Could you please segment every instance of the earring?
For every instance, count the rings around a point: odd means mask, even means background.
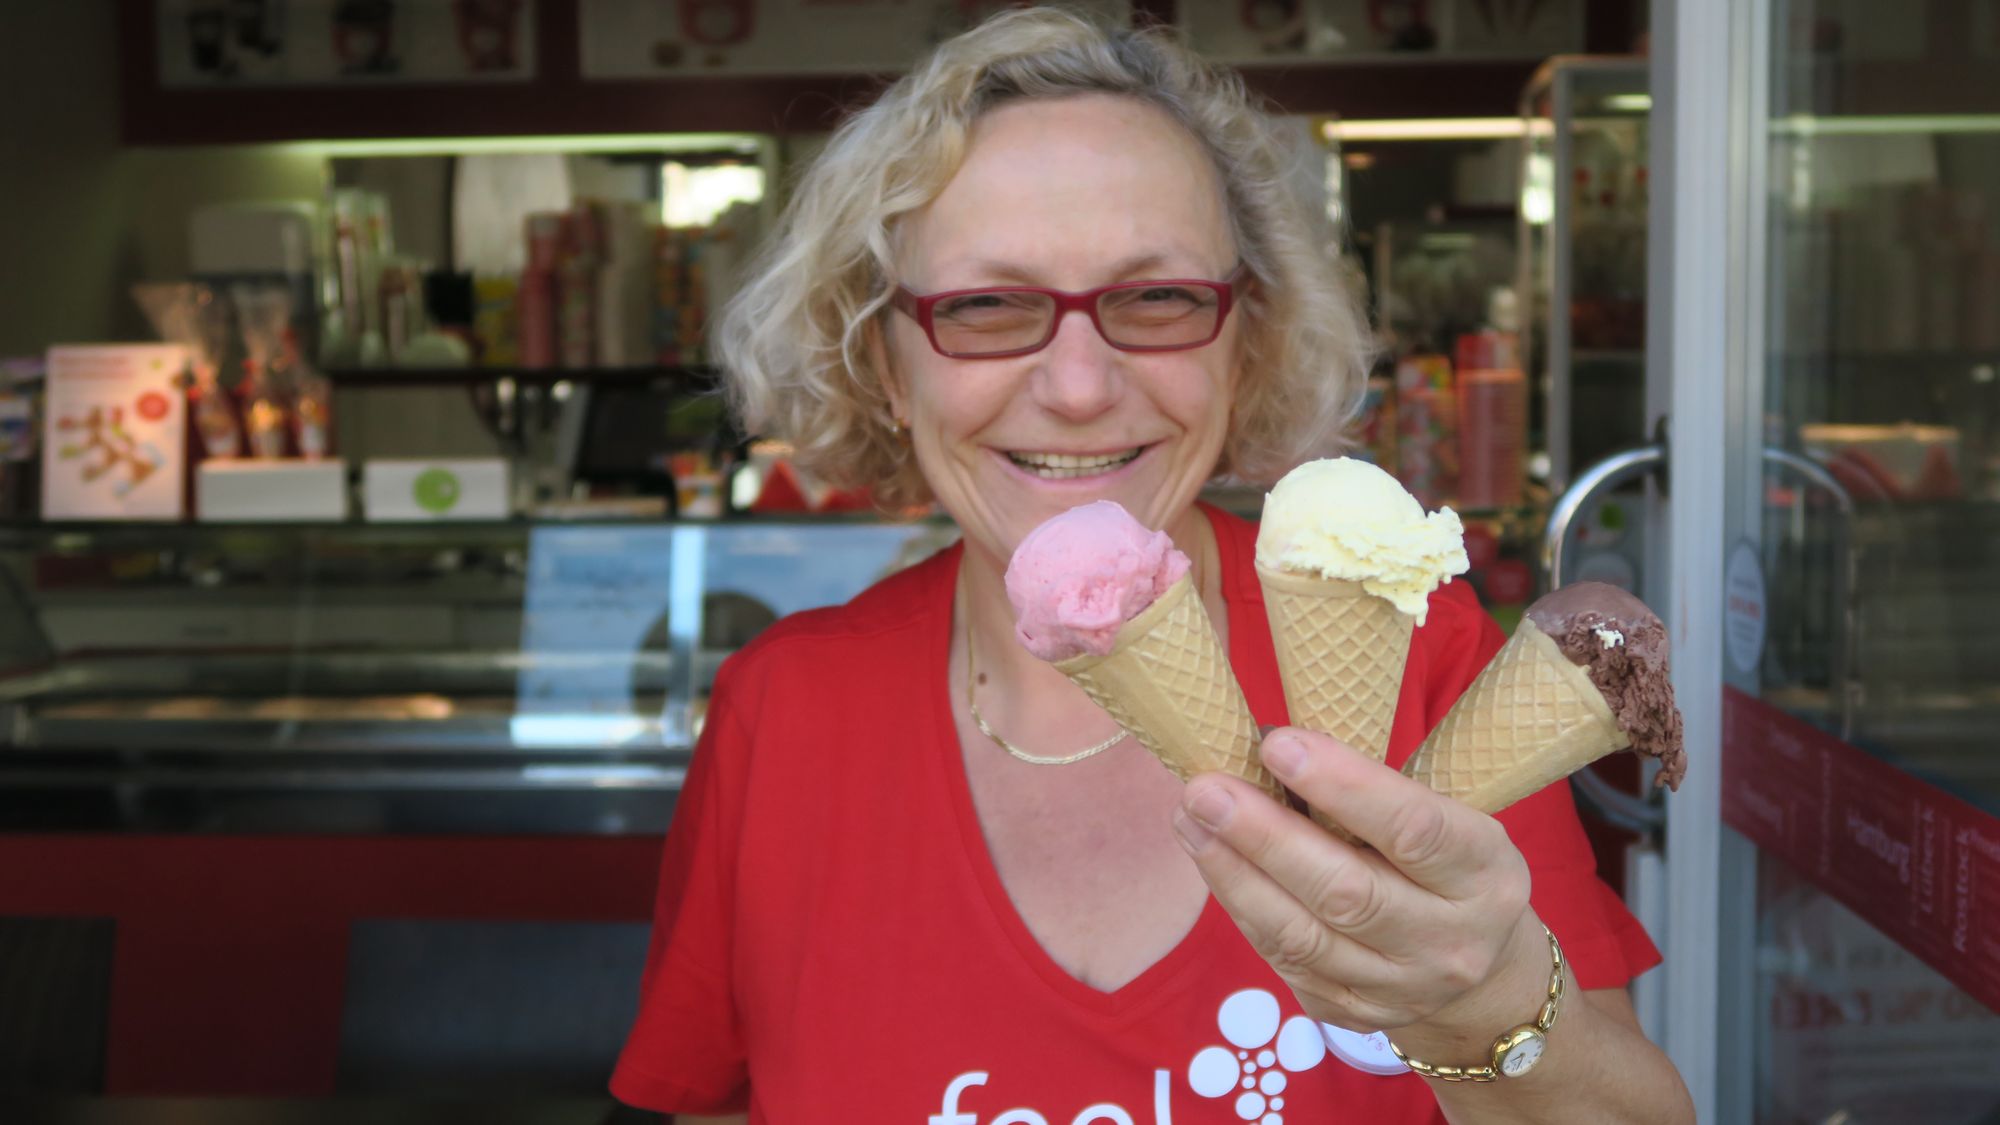
[[[909,439],[907,424],[903,419],[892,416],[890,430],[891,436],[900,442],[907,443]]]

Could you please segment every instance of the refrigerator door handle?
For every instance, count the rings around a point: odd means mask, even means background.
[[[1858,556],[1851,539],[1855,508],[1851,494],[1829,470],[1806,455],[1768,446],[1761,452],[1765,464],[1789,472],[1832,496],[1841,524],[1841,563],[1835,570],[1833,591],[1838,610],[1832,662],[1833,704],[1842,739],[1850,739],[1860,686],[1855,674],[1854,639],[1858,625]],[[1547,589],[1559,588],[1565,579],[1565,552],[1574,521],[1594,495],[1647,475],[1666,473],[1667,447],[1662,443],[1621,451],[1591,466],[1555,501],[1543,534],[1542,561]],[[1572,787],[1580,803],[1597,818],[1651,840],[1658,837],[1665,825],[1665,811],[1656,798],[1634,796],[1610,784],[1590,770],[1572,775]]]
[[[1637,478],[1655,474],[1664,475],[1667,464],[1667,448],[1664,442],[1630,449],[1608,456],[1581,473],[1553,504],[1544,532],[1541,557],[1546,588],[1553,590],[1563,585],[1565,550],[1574,521],[1593,497]],[[1597,819],[1640,836],[1644,841],[1658,842],[1667,821],[1664,808],[1657,798],[1635,796],[1609,783],[1593,771],[1584,768],[1571,776],[1572,789],[1579,803]]]
[[[1574,482],[1555,501],[1544,529],[1541,558],[1545,583],[1549,590],[1557,589],[1564,581],[1564,556],[1572,525],[1589,500],[1598,494],[1637,478],[1653,474],[1665,475],[1667,463],[1667,448],[1663,443],[1642,446],[1622,451],[1597,462],[1576,477]]]
[[[1765,465],[1782,468],[1832,496],[1840,522],[1838,544],[1839,562],[1833,573],[1833,596],[1838,610],[1830,677],[1833,708],[1842,741],[1851,741],[1854,711],[1861,694],[1861,683],[1856,672],[1855,650],[1859,624],[1859,555],[1854,542],[1855,502],[1852,495],[1836,476],[1823,465],[1809,456],[1769,445],[1761,451]]]

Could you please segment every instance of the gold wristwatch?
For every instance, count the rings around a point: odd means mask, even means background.
[[[1535,1019],[1505,1032],[1494,1042],[1489,1063],[1483,1066],[1467,1067],[1436,1066],[1410,1058],[1391,1041],[1390,1046],[1396,1057],[1413,1071],[1424,1077],[1450,1082],[1493,1082],[1502,1077],[1517,1078],[1527,1074],[1539,1061],[1546,1047],[1546,1038],[1556,1021],[1564,989],[1565,970],[1561,948],[1552,932],[1544,925],[1550,948],[1552,972],[1545,1002]]]

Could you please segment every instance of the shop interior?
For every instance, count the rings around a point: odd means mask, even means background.
[[[650,906],[650,874],[720,663],[781,615],[843,600],[953,539],[938,512],[894,512],[793,466],[786,448],[731,423],[703,335],[843,107],[984,4],[940,4],[889,32],[780,2],[763,31],[670,22],[663,5],[597,0],[469,4],[136,2],[19,6],[0,17],[0,57],[33,97],[11,101],[0,163],[11,284],[0,314],[0,814],[8,832],[61,835],[79,899],[29,883],[0,914],[0,965],[78,1015],[0,1034],[0,1087],[80,1108],[103,1096],[365,1101],[390,1121],[404,1102],[507,1104],[467,1120],[612,1121],[602,1081],[629,1019]],[[1270,99],[1297,151],[1299,183],[1336,221],[1380,344],[1356,446],[1428,503],[1465,517],[1473,587],[1505,628],[1546,588],[1550,510],[1589,465],[1656,440],[1647,396],[1650,113],[1645,0],[1243,4],[1137,1],[1097,5],[1175,21]],[[1982,796],[2000,790],[2000,765],[1970,761],[1971,731],[2000,712],[1996,608],[1984,571],[2000,487],[2000,231],[2000,144],[1990,132],[1799,137],[1791,180],[1774,191],[1773,371],[1772,440],[1823,471],[1767,498],[1773,627],[1758,671],[1768,698]],[[1564,573],[1638,590],[1658,580],[1643,513],[1652,483],[1633,482],[1575,513]],[[157,443],[141,442],[76,378],[102,343],[172,345]],[[1644,777],[1628,760],[1603,769],[1593,833],[1606,876],[1622,887]],[[183,935],[132,876],[124,847],[164,837],[205,853],[162,861],[208,916]],[[285,956],[216,934],[274,910],[295,910]],[[1213,501],[1254,517],[1258,490],[1220,480]],[[155,950],[114,956],[114,934],[154,925]],[[1866,98],[1860,84],[1802,97]]]

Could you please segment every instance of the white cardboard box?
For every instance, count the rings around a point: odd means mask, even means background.
[[[508,462],[497,458],[429,460],[373,459],[364,463],[363,502],[365,519],[375,522],[506,519],[509,515]]]
[[[298,521],[344,521],[349,513],[345,464],[340,461],[288,461],[228,460],[202,462],[196,469],[196,516],[203,522]]]
[[[186,399],[181,380],[187,364],[185,350],[177,345],[68,345],[52,347],[48,354],[42,457],[42,516],[48,520],[179,520],[185,515],[186,449]]]

